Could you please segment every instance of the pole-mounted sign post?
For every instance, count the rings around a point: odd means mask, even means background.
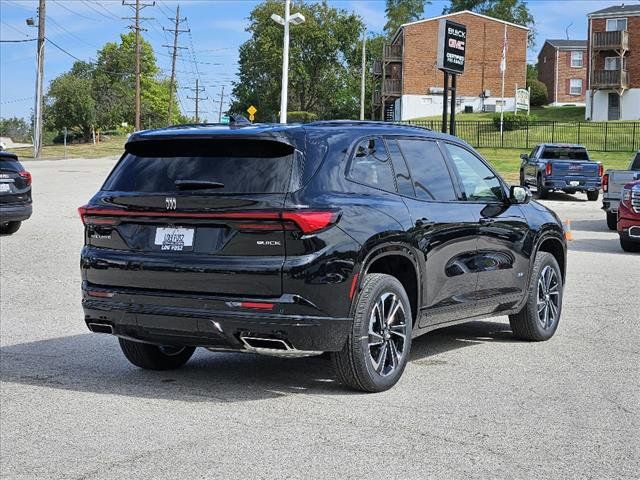
[[[447,134],[447,113],[448,93],[451,89],[451,112],[449,132],[455,136],[455,113],[456,91],[456,80],[458,75],[464,73],[465,57],[465,50],[467,39],[467,31],[466,26],[446,19],[441,19],[439,25],[439,31],[437,53],[437,68],[444,72],[443,106],[442,125],[442,132]],[[449,78],[451,75],[451,87],[449,87]]]

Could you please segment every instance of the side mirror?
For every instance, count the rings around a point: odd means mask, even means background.
[[[529,158],[527,154],[526,153],[522,153],[521,155],[520,153],[520,158],[525,161],[527,161]]]
[[[509,195],[509,199],[510,203],[515,204],[524,204],[528,203],[531,199],[532,195],[528,188],[521,186],[515,185],[510,187]]]

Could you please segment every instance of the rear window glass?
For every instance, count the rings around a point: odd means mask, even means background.
[[[103,190],[131,192],[167,192],[196,190],[201,191],[213,191],[219,193],[283,193],[288,191],[292,173],[293,161],[295,154],[293,147],[276,142],[264,141],[195,142],[180,145],[180,142],[153,142],[147,145],[133,145],[127,147],[128,152],[116,167],[103,186]]]
[[[14,172],[18,172],[23,171],[22,165],[16,160],[12,158],[4,158],[0,157],[0,170]]]
[[[588,161],[589,157],[586,149],[582,148],[562,147],[545,147],[541,158],[553,160],[581,160]]]
[[[633,170],[640,170],[640,153],[636,154],[635,158],[632,163],[630,169]]]
[[[393,174],[387,150],[384,143],[380,137],[363,139],[357,146],[350,164],[349,171],[349,178],[357,182],[387,191],[395,192],[395,186],[393,178]]]

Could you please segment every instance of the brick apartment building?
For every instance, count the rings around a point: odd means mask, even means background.
[[[516,86],[524,87],[526,83],[526,60],[528,28],[469,11],[463,11],[404,24],[400,27],[389,44],[383,48],[383,60],[374,63],[374,74],[377,80],[373,95],[374,115],[375,119],[405,120],[426,116],[439,115],[442,111],[443,73],[436,68],[439,21],[445,17],[467,26],[465,73],[458,77],[456,111],[464,111],[465,107],[470,107],[475,111],[499,111],[501,99],[501,75],[500,66],[505,28],[507,36],[507,49],[505,79],[505,110],[513,110]]]
[[[538,79],[547,86],[549,103],[553,105],[578,105],[583,106],[585,102],[585,94],[587,86],[587,40],[553,40],[547,39],[544,44],[539,54],[537,67]]]
[[[586,99],[586,118],[595,121],[618,120],[640,120],[640,4],[623,5],[605,8],[588,14],[588,89]]]

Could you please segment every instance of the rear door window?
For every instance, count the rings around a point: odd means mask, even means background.
[[[356,148],[350,163],[348,171],[348,177],[356,182],[360,183],[384,190],[392,192],[396,191],[390,159],[385,145],[381,138],[377,137],[361,140]]]
[[[388,149],[395,173],[395,177],[398,190],[400,194],[412,197],[415,197],[415,193],[409,171],[404,158],[395,139],[391,138],[386,139]]]
[[[167,144],[163,147],[156,142],[152,145],[130,146],[129,151],[119,163],[105,183],[103,190],[129,192],[168,192],[196,190],[243,194],[252,193],[283,193],[288,191],[295,153],[293,147],[276,142],[238,141],[222,142],[205,142],[200,145],[183,145]]]
[[[630,169],[633,170],[640,170],[640,153],[636,154],[635,158],[632,163]]]
[[[457,198],[445,160],[436,142],[427,140],[415,139],[399,139],[398,143],[410,170],[416,197],[420,199],[440,201],[455,201]]]

